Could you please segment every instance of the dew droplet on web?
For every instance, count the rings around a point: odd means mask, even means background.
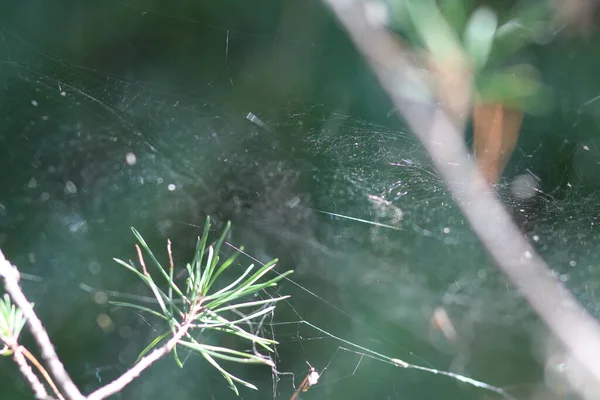
[[[70,194],[74,194],[77,192],[77,188],[75,184],[71,181],[67,181],[65,185],[65,190]]]
[[[251,112],[249,112],[246,117],[249,121],[263,128],[268,129],[268,125],[264,122],[261,119]]]
[[[130,152],[128,154],[127,152],[125,159],[126,159],[126,163],[131,166],[135,165],[137,161],[136,156],[134,153]]]
[[[537,187],[537,183],[533,177],[529,175],[520,175],[515,177],[511,183],[511,192],[517,199],[525,200],[533,198],[536,194]]]
[[[301,201],[299,197],[298,196],[294,196],[285,203],[289,208],[295,208]]]

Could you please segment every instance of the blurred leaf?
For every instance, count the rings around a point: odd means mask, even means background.
[[[527,45],[533,43],[545,43],[552,38],[554,27],[552,5],[545,1],[526,2],[520,2],[513,10],[508,19],[497,29],[492,56],[496,60],[501,61]]]
[[[408,11],[407,6],[407,2],[412,0],[390,0],[388,3],[389,11],[388,28],[400,34],[406,38],[406,40],[414,45],[423,45],[417,33]]]
[[[521,108],[526,111],[530,111],[535,108],[535,98],[538,102],[544,100],[538,96],[541,92],[546,96],[550,93],[544,89],[542,92],[543,87],[536,70],[528,64],[509,67],[499,72],[485,74],[479,77],[477,87],[480,100],[485,103],[500,103]],[[544,107],[536,107],[541,110]]]
[[[494,47],[492,53],[492,57],[496,59],[504,59],[517,51],[532,41],[532,32],[526,28],[519,20],[513,19],[504,24],[497,29],[494,41]]]
[[[440,65],[453,60],[462,55],[462,45],[456,33],[446,21],[434,0],[406,0],[407,9],[416,30],[423,41],[426,47],[436,62]]]
[[[472,12],[473,6],[473,0],[441,0],[439,1],[441,12],[448,23],[458,35],[462,35],[468,16]]]
[[[468,22],[464,34],[464,42],[465,48],[474,61],[477,70],[481,70],[485,65],[488,60],[492,47],[497,26],[497,16],[493,11],[485,7],[481,7],[474,12]]]
[[[547,86],[542,84],[538,91],[533,95],[523,100],[524,107],[522,108],[529,114],[538,116],[545,115],[553,109],[554,103],[554,94],[551,88]]]
[[[553,32],[555,28],[554,23],[554,18],[555,12],[554,5],[547,1],[521,1],[514,9],[511,20],[517,20],[531,32],[531,37],[536,41],[540,39],[544,36]]]

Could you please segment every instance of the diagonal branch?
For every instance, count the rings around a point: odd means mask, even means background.
[[[10,348],[13,353],[13,358],[19,369],[29,383],[35,394],[36,399],[46,400],[52,399],[48,394],[44,386],[35,374],[30,366],[28,365],[24,355],[25,348],[13,340],[11,343],[7,343],[8,347]]]
[[[28,349],[23,346],[19,346],[24,356],[28,359],[31,364],[35,366],[51,388],[59,400],[65,400],[54,383],[46,370],[33,355]]]
[[[364,56],[387,94],[429,153],[436,167],[471,226],[500,269],[505,273],[551,330],[571,353],[593,377],[596,383],[600,383],[600,326],[565,287],[551,275],[549,268],[513,223],[499,200],[478,169],[470,161],[463,137],[463,128],[434,103],[417,103],[407,98],[400,89],[405,86],[407,73],[411,73],[414,69],[404,55],[406,51],[401,48],[384,27],[370,24],[365,17],[365,2],[360,0],[325,0],[348,33],[360,53]]]

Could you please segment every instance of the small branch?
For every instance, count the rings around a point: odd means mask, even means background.
[[[80,392],[71,379],[57,355],[46,331],[18,284],[19,277],[19,273],[16,267],[12,266],[0,249],[0,274],[4,279],[4,287],[18,307],[21,309],[27,321],[27,324],[33,336],[40,348],[42,356],[58,384],[62,389],[68,400],[84,400],[84,396]]]
[[[42,375],[54,392],[59,399],[60,400],[64,400],[64,398],[61,394],[51,378],[46,370],[33,355],[28,349],[21,345],[20,347],[25,357],[39,370]]]
[[[26,378],[29,383],[35,394],[36,399],[46,400],[51,398],[48,394],[44,386],[35,374],[27,362],[23,354],[24,348],[16,342],[6,343],[13,353],[13,358],[22,374]]]
[[[171,242],[168,238],[167,243],[167,251],[169,259],[170,266],[170,271],[173,271],[174,269],[174,264],[171,247]]]
[[[172,351],[178,342],[187,332],[195,318],[198,311],[202,310],[202,306],[195,311],[192,308],[185,321],[177,332],[166,344],[150,353],[150,354],[144,357],[130,369],[118,378],[105,386],[90,394],[86,400],[101,400],[120,391],[135,379],[147,368],[164,356]]]

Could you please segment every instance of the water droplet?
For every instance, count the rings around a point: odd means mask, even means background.
[[[67,181],[65,185],[65,188],[67,192],[71,194],[75,194],[77,192],[77,188],[75,184],[71,181]]]
[[[136,156],[134,153],[130,152],[128,154],[127,152],[125,159],[126,159],[126,163],[131,166],[136,164],[137,161]]]

